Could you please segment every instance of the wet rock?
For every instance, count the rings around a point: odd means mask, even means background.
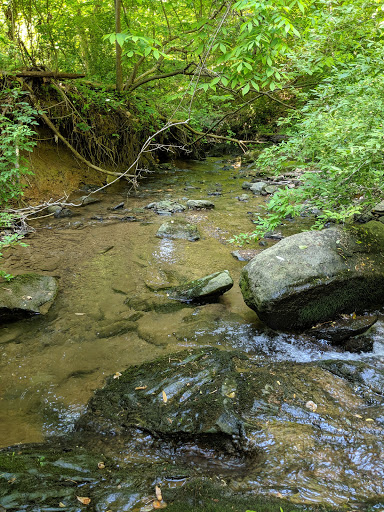
[[[97,203],[101,202],[101,199],[93,196],[82,196],[81,198],[80,196],[81,205],[83,206]]]
[[[249,182],[243,182],[242,187],[242,189],[247,190],[249,190],[251,187],[253,183]]]
[[[105,338],[109,338],[120,335],[137,330],[137,326],[136,322],[132,321],[120,321],[116,322],[108,322],[108,324],[104,326],[103,325],[99,325],[96,333],[96,337],[101,339]]]
[[[65,218],[73,216],[74,214],[70,209],[62,207],[63,206],[57,205],[53,205],[46,208],[47,212],[51,214],[56,218]]]
[[[288,237],[259,254],[243,269],[240,284],[245,302],[270,328],[282,330],[303,330],[319,323],[334,319],[341,313],[360,312],[384,303],[384,268],[382,263],[384,254],[384,225],[378,222],[372,221],[361,226],[348,228],[336,227],[319,231],[305,232]]]
[[[227,269],[189,282],[181,286],[170,289],[167,291],[167,295],[172,298],[182,301],[198,301],[206,299],[210,299],[221,295],[233,287],[233,281]]]
[[[268,194],[274,194],[278,189],[279,188],[275,185],[267,185],[264,190]]]
[[[0,323],[12,321],[38,314],[43,314],[47,313],[55,298],[58,290],[58,285],[57,281],[54,277],[34,274],[24,274],[17,276],[0,287]]]
[[[265,188],[267,185],[268,184],[262,181],[258,181],[260,182],[253,183],[250,188],[251,191],[256,195],[262,195],[264,191],[265,193]]]
[[[153,209],[157,214],[170,214],[184,211],[186,208],[185,206],[174,201],[168,200],[164,200],[162,201],[156,202],[148,204],[145,208],[149,209]]]
[[[265,233],[264,238],[270,239],[272,240],[276,240],[278,241],[283,239],[285,237],[279,232],[270,231],[270,232]]]
[[[278,510],[280,504],[287,512],[302,504],[306,510],[321,511],[326,504],[333,510],[354,509],[364,511],[379,509],[384,500],[384,462],[382,457],[384,428],[384,370],[379,361],[323,361],[312,363],[278,362],[263,366],[237,351],[226,351],[205,347],[201,349],[180,352],[129,368],[110,377],[104,389],[96,391],[85,412],[76,423],[75,430],[63,438],[44,443],[18,446],[0,450],[0,506],[8,510],[65,510],[81,512],[84,508],[76,496],[90,497],[90,510],[150,510],[143,506],[151,502],[147,495],[154,495],[154,486],[159,485],[170,509],[221,512],[225,510]],[[284,497],[284,503],[268,502],[261,508],[258,496],[276,496],[276,488]]]
[[[79,420],[76,427],[78,431],[114,435],[115,442],[121,437],[129,440],[133,429],[139,429],[171,445],[178,440],[180,449],[187,440],[197,447],[206,442],[213,450],[220,449],[225,453],[241,454],[246,463],[247,472],[238,478],[236,473],[231,478],[231,484],[237,493],[276,493],[276,488],[295,503],[305,503],[309,495],[312,502],[328,503],[332,506],[363,502],[370,498],[377,499],[384,495],[382,444],[384,421],[381,409],[384,403],[384,371],[382,365],[359,361],[324,361],[317,363],[280,362],[263,366],[250,360],[240,352],[226,352],[211,348],[205,348],[164,357],[153,362],[130,368],[117,377],[108,379],[107,385],[90,400],[86,413]]]
[[[186,204],[186,206],[190,209],[213,209],[215,206],[213,202],[206,200],[188,200]]]
[[[354,315],[347,318],[343,318],[317,326],[313,327],[308,333],[319,339],[324,339],[333,343],[334,344],[339,344],[352,337],[362,334],[372,327],[376,322],[379,316],[375,315],[358,316]],[[364,346],[364,344],[359,343],[358,346]],[[368,350],[372,347],[369,344]]]
[[[77,430],[92,430],[99,433],[121,434],[133,427],[139,427],[150,432],[164,435],[185,434],[195,435],[208,434],[222,434],[239,437],[242,429],[242,421],[234,406],[238,404],[238,388],[244,384],[241,376],[235,371],[234,354],[208,349],[189,353],[183,353],[170,360],[168,357],[128,369],[117,379],[110,378],[105,388],[98,391],[88,404],[87,411],[77,424]]]
[[[122,202],[118,204],[110,208],[110,209],[114,211],[114,210],[123,209],[124,207],[124,202]]]
[[[261,250],[253,249],[241,249],[231,252],[232,256],[239,260],[240,261],[249,261],[253,259],[260,251]]]
[[[377,215],[383,215],[384,213],[384,200],[379,203],[372,209],[372,213],[376,214]]]
[[[153,511],[155,500],[155,484],[159,485],[170,510],[186,512],[199,511],[221,512],[229,510],[267,510],[279,510],[279,506],[284,506],[284,512],[290,512],[298,507],[276,498],[251,495],[240,495],[232,491],[223,479],[216,475],[216,471],[195,469],[195,458],[215,455],[208,446],[204,451],[190,453],[188,461],[188,447],[180,446],[174,451],[184,456],[172,456],[172,463],[168,463],[159,451],[155,451],[149,435],[137,433],[137,438],[141,440],[142,448],[135,453],[135,464],[127,462],[127,447],[116,438],[100,439],[75,438],[28,445],[21,445],[0,451],[0,511],[49,512],[58,512],[62,510],[69,512],[99,511]],[[226,460],[221,453],[212,458],[210,465],[213,469],[225,464],[230,468],[231,460]],[[89,506],[79,501],[78,496],[90,498]],[[238,473],[240,466],[238,462],[235,466]],[[306,507],[308,512],[313,509]]]
[[[241,195],[236,197],[238,200],[239,201],[243,202],[248,201],[249,197],[249,195],[247,194],[241,194]]]
[[[189,223],[182,219],[177,219],[169,221],[162,224],[155,235],[160,238],[179,239],[183,239],[191,241],[196,241],[200,239],[200,235],[197,226]]]

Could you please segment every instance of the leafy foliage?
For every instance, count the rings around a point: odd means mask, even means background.
[[[22,195],[22,185],[21,176],[30,173],[22,152],[31,151],[35,144],[31,138],[35,133],[32,127],[38,124],[35,118],[37,111],[21,98],[21,91],[16,88],[14,89],[5,89],[1,92],[0,97],[2,112],[0,115],[0,131],[1,135],[0,142],[0,206],[18,198]]]
[[[359,53],[353,62],[339,64],[331,76],[318,86],[302,109],[282,121],[281,125],[288,125],[289,140],[279,146],[268,148],[259,156],[258,163],[261,169],[273,169],[278,174],[286,171],[287,161],[301,173],[299,188],[279,190],[268,203],[268,216],[263,219],[259,218],[254,236],[261,236],[264,232],[274,228],[288,215],[293,217],[313,211],[319,212],[314,227],[323,227],[327,221],[346,222],[375,204],[384,192],[383,172],[384,156],[384,96],[383,92],[384,46],[375,44],[366,51]]]

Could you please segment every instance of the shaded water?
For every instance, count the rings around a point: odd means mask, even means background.
[[[325,344],[300,336],[277,334],[266,329],[243,301],[237,282],[244,263],[235,259],[230,253],[235,249],[227,240],[237,233],[251,231],[250,212],[260,211],[267,198],[251,195],[246,203],[237,199],[243,192],[241,183],[249,178],[240,168],[240,161],[209,158],[203,162],[176,162],[174,168],[147,178],[137,192],[117,191],[100,194],[101,202],[77,209],[75,217],[60,219],[47,218],[35,222],[36,232],[28,239],[29,247],[13,249],[6,254],[5,268],[15,274],[30,271],[41,272],[59,277],[60,292],[48,315],[3,326],[0,331],[0,446],[42,440],[47,434],[68,432],[95,389],[101,387],[108,375],[124,370],[127,366],[151,360],[158,356],[188,348],[207,345],[228,348],[239,348],[261,362],[290,360],[304,362],[322,359],[384,359],[383,322],[379,321],[370,334],[375,340],[373,353],[363,355],[339,352]],[[188,211],[174,215],[183,217],[198,225],[202,238],[196,242],[164,240],[155,237],[158,227],[168,218],[143,208],[147,203],[167,198],[183,203],[188,199],[211,199],[217,207],[209,211]],[[176,284],[228,268],[236,284],[216,303],[199,306],[164,302],[157,290],[162,287]],[[292,234],[297,228],[292,222],[282,228],[283,234]],[[123,200],[125,211],[111,209]],[[134,216],[136,221],[130,223],[120,219],[125,216]]]

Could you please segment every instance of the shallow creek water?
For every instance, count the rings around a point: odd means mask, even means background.
[[[154,359],[158,356],[188,348],[207,345],[225,348],[240,348],[260,362],[289,360],[303,362],[321,359],[381,359],[384,355],[384,324],[379,320],[371,335],[375,339],[373,353],[361,355],[339,352],[325,343],[315,342],[305,337],[273,333],[260,323],[255,314],[244,303],[237,283],[240,272],[245,263],[234,258],[231,253],[236,248],[227,241],[235,234],[252,230],[249,212],[260,211],[267,198],[250,195],[248,201],[240,201],[236,198],[245,192],[241,187],[243,181],[249,180],[238,159],[209,158],[204,161],[175,162],[174,168],[147,177],[136,192],[121,189],[99,194],[101,202],[75,209],[75,217],[57,219],[50,217],[33,222],[36,232],[27,238],[28,247],[12,249],[5,254],[5,268],[15,274],[31,271],[59,276],[60,290],[55,303],[47,315],[2,326],[0,330],[0,446],[39,441],[49,434],[61,434],[69,430],[96,388],[102,387],[106,377],[131,365]],[[170,308],[157,307],[153,301],[157,287],[179,284],[227,268],[235,282],[235,286],[215,303],[200,305],[176,304]],[[142,208],[147,204],[167,198],[183,203],[188,199],[211,199],[215,204],[215,210],[189,211],[173,215],[183,217],[198,225],[202,238],[196,242],[159,239],[155,235],[159,226],[170,218]],[[284,234],[294,233],[298,226],[288,222],[282,229]],[[124,215],[136,217],[134,223],[121,220]],[[110,209],[123,201],[125,211]],[[126,329],[127,321],[136,328]],[[80,191],[72,200],[85,193]]]

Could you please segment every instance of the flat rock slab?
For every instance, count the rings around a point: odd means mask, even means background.
[[[183,301],[198,301],[214,297],[221,295],[233,287],[233,281],[228,270],[224,270],[212,274],[189,282],[184,285],[177,287],[175,287],[167,291],[168,296],[175,299]]]
[[[160,238],[177,239],[182,239],[192,241],[196,241],[200,239],[200,235],[197,226],[189,223],[182,219],[176,219],[165,222],[161,225],[156,234],[156,236]]]
[[[259,254],[245,266],[241,274],[240,285],[246,304],[256,311],[260,319],[273,329],[282,330],[303,330],[319,323],[335,319],[342,313],[363,312],[370,308],[383,305],[384,301],[384,226],[381,222],[372,221],[359,227],[342,228],[338,227],[317,231],[309,231],[288,237]]]
[[[0,323],[12,321],[38,314],[46,314],[55,299],[58,289],[58,284],[56,279],[51,276],[40,275],[31,273],[15,276],[11,281],[0,284]]]

